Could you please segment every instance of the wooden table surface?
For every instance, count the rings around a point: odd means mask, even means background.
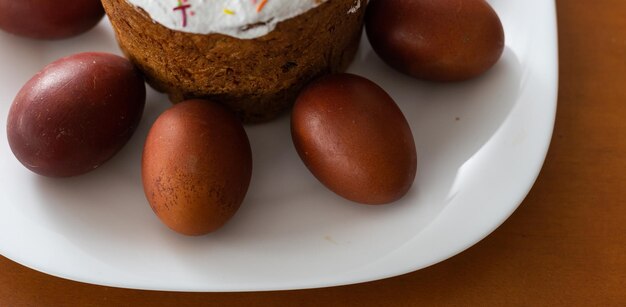
[[[497,230],[482,242],[449,260],[416,272],[385,280],[356,285],[314,290],[256,293],[178,293],[139,291],[87,285],[50,276],[25,268],[0,256],[0,306],[194,306],[211,303],[222,306],[285,305],[291,306],[372,305],[406,306],[411,305],[434,306],[438,305],[595,306],[626,306],[626,1],[622,0],[557,0],[560,53],[560,86],[556,128],[546,163],[536,184],[519,209]]]

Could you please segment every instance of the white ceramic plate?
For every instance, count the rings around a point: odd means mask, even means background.
[[[492,70],[479,79],[459,84],[428,84],[405,77],[384,65],[364,41],[351,71],[370,78],[388,91],[402,108],[413,129],[419,157],[418,175],[413,188],[405,198],[392,205],[380,207],[363,206],[345,201],[324,188],[304,167],[291,144],[288,116],[265,125],[247,127],[254,155],[254,173],[247,198],[235,218],[217,233],[198,238],[185,237],[172,232],[159,222],[144,198],[140,178],[140,158],[143,143],[150,125],[169,104],[164,96],[150,92],[142,124],[128,145],[113,159],[92,173],[71,179],[50,179],[37,176],[25,169],[13,156],[6,141],[5,121],[10,104],[23,83],[46,64],[60,57],[81,51],[107,51],[119,53],[107,21],[79,38],[56,42],[31,41],[0,33],[0,241],[0,254],[44,273],[84,282],[128,288],[197,291],[233,291],[310,288],[355,283],[388,277],[420,269],[451,257],[479,241],[500,225],[516,208],[527,194],[540,170],[551,138],[556,107],[557,85],[557,46],[554,2],[544,0],[491,0],[504,24],[507,46],[502,59]]]

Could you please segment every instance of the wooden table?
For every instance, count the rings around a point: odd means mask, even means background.
[[[282,305],[297,306],[357,305],[362,306],[448,305],[587,306],[626,306],[626,1],[622,0],[557,0],[560,50],[560,79],[559,102],[555,133],[545,166],[537,182],[525,201],[509,220],[489,237],[465,252],[447,261],[417,272],[385,280],[350,286],[311,290],[261,293],[174,293],[127,290],[90,285],[64,280],[39,273],[0,257],[0,306],[196,306],[201,303],[212,303],[222,306]]]

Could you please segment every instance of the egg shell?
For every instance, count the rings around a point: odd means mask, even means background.
[[[22,36],[39,39],[61,39],[71,37],[87,31],[92,28],[101,20],[104,15],[104,10],[100,0],[0,0],[0,28],[10,33]]]
[[[105,53],[81,53],[60,59],[50,64],[28,81],[17,94],[9,111],[7,122],[7,136],[11,149],[20,162],[30,170],[41,175],[53,177],[65,177],[83,174],[96,168],[115,155],[132,136],[142,116],[146,94],[145,84],[142,76],[127,59],[114,55]]]
[[[418,78],[433,81],[463,81],[480,75],[493,66],[501,57],[505,44],[503,26],[497,14],[489,4],[483,0],[373,0],[366,10],[366,33],[375,52],[388,64],[397,70]]]
[[[163,223],[176,232],[192,236],[202,235],[215,231],[231,219],[243,202],[249,186],[252,170],[252,158],[250,145],[242,124],[234,114],[221,105],[202,100],[189,100],[175,105],[160,115],[150,130],[144,147],[142,163],[142,176],[144,191],[152,209]]]
[[[414,140],[408,123],[401,111],[390,96],[376,84],[362,77],[349,74],[335,74],[318,79],[302,91],[298,98],[293,110],[291,122],[292,137],[296,150],[306,166],[318,180],[335,193],[347,199],[364,204],[386,204],[397,200],[406,194],[412,185],[416,174],[417,158]]]

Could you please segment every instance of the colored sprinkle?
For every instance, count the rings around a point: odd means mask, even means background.
[[[180,11],[182,14],[182,26],[185,27],[187,26],[187,14],[188,14],[187,10],[191,8],[191,4],[187,4],[188,0],[178,0],[178,4],[180,4],[172,10],[176,11]]]
[[[268,0],[262,0],[260,4],[257,7],[257,12],[260,12],[266,4]]]
[[[223,12],[226,14],[230,15],[234,15],[236,13],[233,11],[228,9],[224,9]]]

